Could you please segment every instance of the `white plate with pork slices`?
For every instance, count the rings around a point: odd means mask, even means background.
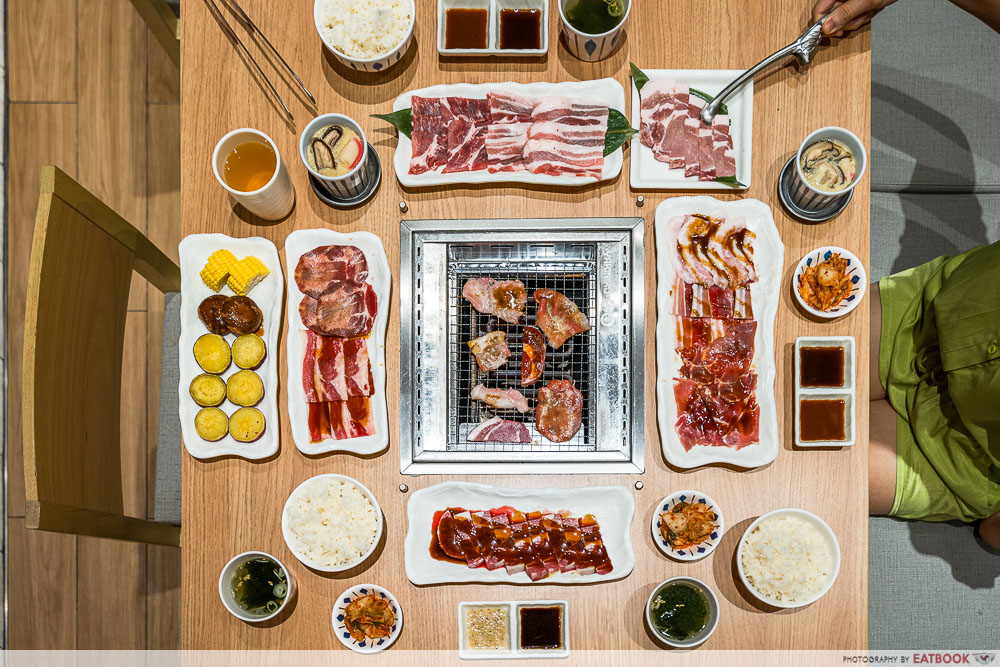
[[[627,577],[634,567],[635,557],[630,538],[630,528],[635,509],[634,498],[625,486],[607,486],[576,488],[515,489],[477,483],[449,481],[416,491],[407,502],[408,530],[404,545],[404,561],[407,577],[415,585],[455,583],[558,584],[578,584],[608,582]],[[580,518],[589,513],[596,518],[602,539],[613,568],[610,573],[581,575],[573,572],[558,572],[533,582],[525,571],[511,575],[502,567],[491,572],[484,567],[471,568],[462,563],[446,562],[430,557],[434,513],[454,506],[474,510],[487,510],[508,505],[522,512],[534,511],[569,512],[571,516]]]
[[[586,98],[607,104],[625,115],[625,95],[623,86],[614,78],[596,80],[553,83],[539,82],[524,84],[510,82],[483,84],[441,84],[407,92],[393,102],[393,112],[411,108],[411,96],[432,98],[452,96],[485,100],[487,93],[500,90],[514,94],[533,97],[560,96]],[[534,174],[526,171],[490,173],[487,169],[452,173],[442,173],[436,170],[414,175],[409,173],[412,150],[411,139],[404,134],[398,132],[398,142],[393,161],[397,178],[404,187],[415,187],[454,184],[504,183],[523,183],[562,186],[574,186],[613,179],[620,174],[623,163],[623,153],[620,147],[604,158],[602,173],[599,179],[587,177]]]
[[[189,454],[202,460],[223,456],[236,456],[253,460],[267,458],[279,450],[280,426],[277,405],[278,388],[277,355],[278,333],[280,329],[283,292],[282,272],[277,250],[271,241],[262,237],[234,238],[221,234],[193,234],[184,238],[178,246],[181,274],[181,333],[179,341],[179,412],[183,442]],[[198,307],[204,299],[215,294],[202,280],[200,273],[212,252],[227,248],[239,259],[252,255],[261,260],[271,273],[247,294],[262,311],[266,355],[261,366],[254,371],[260,376],[264,386],[264,397],[256,407],[265,415],[265,429],[260,438],[250,443],[238,442],[230,434],[215,442],[204,441],[195,430],[195,417],[200,409],[190,395],[190,385],[193,379],[204,372],[194,358],[193,347],[198,338],[209,331],[198,316]],[[237,407],[227,400],[219,407],[230,417]],[[229,368],[219,376],[225,380],[240,369],[231,363]],[[230,296],[235,293],[227,286],[223,286],[219,294]],[[225,337],[230,346],[237,336],[228,333]]]
[[[692,468],[710,464],[724,463],[746,468],[763,466],[774,460],[780,447],[774,388],[776,374],[775,359],[774,324],[780,295],[784,248],[769,207],[759,200],[749,199],[724,202],[709,196],[668,198],[657,207],[655,219],[657,259],[657,414],[663,455],[670,464],[680,468]],[[757,376],[756,399],[760,409],[758,442],[740,448],[697,445],[688,450],[683,447],[675,429],[678,416],[674,393],[674,379],[679,377],[682,361],[678,353],[676,317],[673,313],[675,270],[671,259],[674,249],[667,246],[673,240],[668,230],[668,221],[675,215],[702,214],[717,217],[741,216],[756,237],[753,243],[753,261],[758,280],[750,285],[751,305],[756,326],[752,367]]]
[[[714,180],[701,181],[697,176],[685,176],[683,168],[671,169],[667,163],[657,160],[649,147],[642,145],[639,134],[631,138],[630,185],[633,189],[721,190],[726,191],[747,189],[751,183],[752,133],[753,109],[753,83],[751,79],[726,100],[736,165],[736,178],[743,186],[734,186]],[[643,69],[643,73],[651,79],[665,77],[713,96],[717,94],[743,70],[689,70]],[[634,81],[630,79],[631,101],[631,123],[634,129],[641,129],[640,113],[641,99]]]
[[[390,304],[391,274],[381,239],[370,232],[362,232],[342,233],[327,229],[308,229],[293,231],[285,240],[288,305],[287,363],[288,367],[288,409],[294,443],[301,452],[308,455],[317,455],[335,451],[344,451],[362,455],[375,454],[388,446],[388,424],[385,385],[386,370],[385,347],[385,332]],[[370,397],[371,419],[375,427],[374,434],[355,438],[331,439],[312,442],[308,422],[309,414],[303,382],[303,365],[305,349],[304,333],[307,329],[300,318],[299,305],[304,296],[295,281],[294,272],[301,256],[317,247],[328,245],[349,245],[358,247],[365,255],[369,270],[368,282],[373,286],[377,297],[377,312],[367,343],[369,359],[373,381],[373,392]]]

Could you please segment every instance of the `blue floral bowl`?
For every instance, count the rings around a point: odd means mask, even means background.
[[[824,246],[816,249],[804,256],[797,266],[792,279],[792,288],[796,299],[800,306],[807,312],[818,317],[829,319],[838,318],[852,311],[861,301],[867,289],[868,281],[865,269],[859,259],[852,253],[845,249],[833,246]],[[822,311],[812,307],[805,302],[799,291],[801,277],[807,267],[815,266],[829,258],[835,253],[847,260],[847,272],[852,284],[851,290],[847,297],[839,303],[828,310]]]
[[[400,605],[394,596],[387,590],[379,586],[371,584],[360,584],[346,590],[337,598],[332,611],[332,622],[334,633],[343,645],[356,652],[364,654],[376,653],[384,650],[394,643],[401,631],[403,623],[403,616]],[[372,594],[388,601],[391,608],[395,615],[395,619],[388,637],[373,639],[365,639],[359,642],[352,637],[344,622],[345,618],[345,610],[353,600]]]
[[[651,521],[651,530],[654,542],[663,553],[672,558],[682,561],[692,561],[701,559],[710,554],[718,545],[724,533],[724,518],[718,504],[708,495],[694,490],[682,490],[673,493],[660,501],[655,508]],[[681,502],[706,504],[716,515],[716,527],[707,539],[698,544],[688,548],[676,549],[669,544],[661,533],[661,515],[671,510]]]

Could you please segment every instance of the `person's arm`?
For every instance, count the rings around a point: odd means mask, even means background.
[[[813,21],[818,20],[832,9],[832,13],[823,26],[824,34],[841,36],[847,31],[855,30],[871,20],[880,10],[896,1],[894,0],[847,0],[843,3],[839,0],[818,0],[813,9]],[[982,21],[996,31],[1000,33],[1000,0],[949,0],[954,4]]]

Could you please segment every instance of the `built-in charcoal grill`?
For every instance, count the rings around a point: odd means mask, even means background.
[[[401,222],[401,471],[408,474],[440,474],[634,472],[643,471],[643,223],[641,218],[607,219],[412,221]],[[519,385],[523,327],[534,324],[537,306],[532,293],[541,287],[562,292],[588,315],[592,328],[567,340],[557,351],[547,346],[543,378],[527,388]],[[534,408],[539,389],[552,379],[571,379],[583,395],[582,426],[570,441],[556,444],[541,436],[534,427]],[[514,325],[476,311],[461,293],[466,280],[480,277],[523,281],[528,294],[527,315]],[[487,374],[480,371],[466,342],[494,330],[505,331],[512,355],[504,366]],[[492,416],[524,422],[531,436],[531,443],[469,442],[468,432]],[[529,400],[530,412],[498,411],[469,397],[472,387],[481,382],[490,388],[517,388]]]

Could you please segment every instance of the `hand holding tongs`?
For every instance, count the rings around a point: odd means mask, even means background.
[[[250,18],[235,0],[224,0],[231,9],[234,16],[250,34],[259,37],[275,57],[280,64],[295,81],[314,106],[316,104],[316,100],[308,89],[273,45]],[[226,20],[215,1],[216,0],[208,0],[218,17],[222,27],[227,35],[249,60],[279,103],[290,121],[294,120],[291,111],[252,55]]]
[[[828,13],[802,34],[798,39],[769,56],[744,72],[729,84],[709,103],[702,110],[701,119],[704,124],[711,125],[720,107],[733,92],[749,79],[765,68],[789,55],[794,55],[801,66],[810,63],[820,40],[823,36],[822,25],[829,15]]]

